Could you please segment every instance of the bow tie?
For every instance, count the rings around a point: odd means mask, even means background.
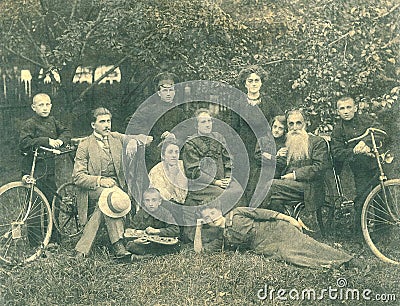
[[[108,136],[100,137],[95,136],[96,140],[97,141],[98,141],[101,148],[105,150],[110,151],[110,148],[108,140]]]
[[[105,136],[101,138],[102,137],[99,137],[95,136],[96,140],[104,142],[108,141],[108,136]]]

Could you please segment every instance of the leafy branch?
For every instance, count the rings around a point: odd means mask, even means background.
[[[124,62],[131,56],[129,55],[128,55],[124,57],[115,64],[108,70],[99,78],[96,80],[84,90],[81,93],[78,98],[73,101],[73,103],[76,103],[82,100],[85,95],[96,85],[97,85],[105,78],[111,73]]]
[[[5,45],[5,49],[12,53],[13,54],[35,65],[42,68],[47,70],[50,67],[48,66],[40,63],[30,58],[29,58],[21,53],[17,52],[10,48],[6,46]]]

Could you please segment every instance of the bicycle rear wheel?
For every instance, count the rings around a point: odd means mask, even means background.
[[[31,206],[28,210],[30,198],[31,185],[20,182],[13,182],[0,187],[0,259],[8,264],[21,264],[30,262],[36,259],[49,242],[52,230],[52,218],[49,204],[43,193],[35,186],[33,189]]]
[[[75,184],[71,183],[65,183],[57,190],[57,194],[53,198],[52,205],[53,221],[55,226],[60,233],[65,236],[73,237],[79,234],[83,229],[79,222],[77,206],[77,198],[78,188]]]
[[[384,189],[379,185],[372,190],[368,196],[363,206],[361,219],[363,235],[368,246],[377,257],[386,262],[396,264],[400,264],[400,179],[395,179],[384,182]]]
[[[317,220],[320,229],[323,236],[333,235],[334,225],[334,217],[335,203],[337,196],[333,187],[334,183],[333,176],[329,178],[327,173],[324,180],[324,192],[325,194],[323,203],[318,207],[316,212]]]

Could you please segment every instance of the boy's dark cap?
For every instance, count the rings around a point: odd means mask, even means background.
[[[168,88],[173,86],[174,84],[178,82],[178,76],[173,73],[168,72],[164,72],[159,74],[154,77],[153,81],[155,85],[156,90],[159,90],[161,86],[162,87]]]

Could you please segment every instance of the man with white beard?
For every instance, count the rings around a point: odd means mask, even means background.
[[[281,179],[274,179],[266,198],[262,204],[262,208],[266,208],[285,213],[285,206],[295,205],[299,202],[304,202],[306,212],[314,212],[324,200],[323,184],[325,172],[328,166],[328,151],[327,146],[323,138],[313,135],[307,133],[305,129],[306,124],[303,114],[298,110],[292,110],[287,115],[287,122],[288,130],[286,144],[288,150],[287,155],[287,164],[281,175]]]

